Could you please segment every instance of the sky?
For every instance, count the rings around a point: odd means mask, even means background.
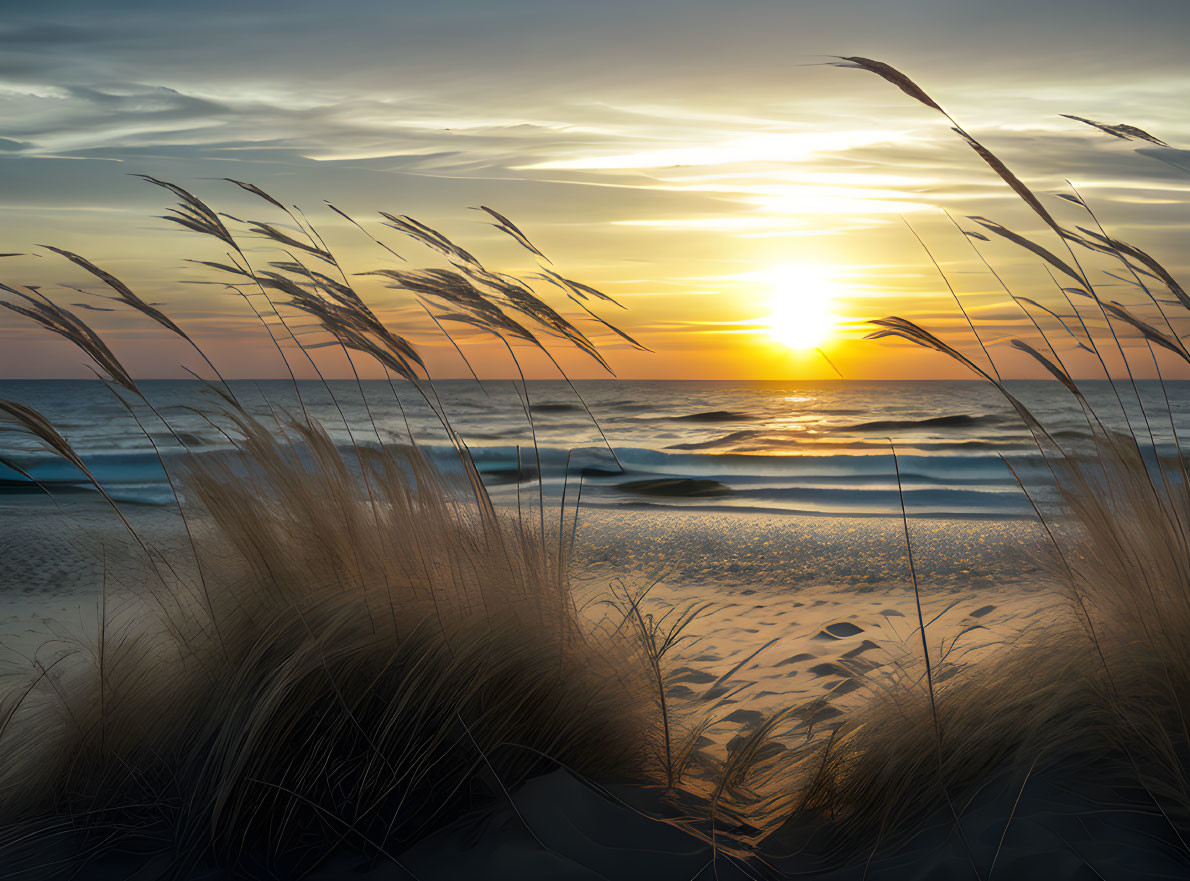
[[[1052,233],[950,129],[947,120],[868,72],[829,65],[839,55],[860,55],[892,63],[918,81],[962,126],[1000,156],[1068,227],[1092,222],[1083,209],[1057,198],[1074,185],[1110,234],[1145,248],[1176,274],[1190,268],[1183,246],[1190,214],[1190,121],[1186,115],[1190,4],[1168,0],[1050,2],[942,0],[741,0],[382,2],[0,2],[0,251],[34,256],[0,257],[0,282],[35,286],[68,308],[102,286],[40,245],[67,247],[112,272],[187,328],[229,377],[279,377],[284,366],[247,304],[193,260],[223,260],[225,249],[161,220],[169,195],[131,176],[146,174],[181,184],[233,217],[286,223],[277,209],[219,179],[243,179],[302,209],[351,273],[397,267],[396,259],[325,205],[331,201],[416,267],[444,264],[380,222],[378,211],[409,215],[443,232],[495,269],[524,277],[541,272],[537,260],[471,208],[486,204],[511,218],[565,275],[611,294],[627,308],[598,311],[653,351],[631,349],[545,284],[537,289],[594,339],[618,377],[696,379],[945,378],[966,376],[961,366],[897,340],[864,341],[868,320],[894,314],[914,320],[978,360],[982,354],[954,300],[957,295],[1005,376],[1038,376],[1038,365],[1010,346],[1015,337],[1041,345],[1036,328],[1004,288],[1076,320],[1038,258],[1003,240],[969,240],[970,215],[986,216],[1066,254]],[[199,365],[168,334],[134,313],[82,311],[136,376],[178,376]],[[89,376],[83,355],[8,313],[0,317],[0,378]],[[466,367],[408,292],[389,289],[376,276],[357,276],[358,290],[395,331],[408,336],[439,377],[464,376]],[[1103,299],[1119,300],[1156,323],[1143,290],[1111,276],[1120,266],[1078,253]],[[476,368],[489,376],[512,375],[506,350],[478,332],[455,328]],[[1033,311],[1072,373],[1092,377],[1100,369],[1053,317]],[[1063,115],[1141,126],[1172,146],[1118,140]],[[555,343],[556,358],[573,378],[607,376],[588,356]],[[1140,376],[1155,370],[1144,345],[1126,327],[1120,334]],[[286,256],[248,235],[245,252],[260,265]],[[538,353],[519,351],[530,376],[552,376],[553,366]],[[316,352],[329,375],[347,375],[332,348]],[[1165,375],[1187,375],[1171,353],[1158,360]],[[1092,332],[1107,331],[1084,303],[1078,304]]]

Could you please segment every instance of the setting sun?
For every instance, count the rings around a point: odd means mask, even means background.
[[[837,320],[832,310],[834,281],[819,267],[798,265],[780,267],[766,274],[772,284],[771,311],[768,321],[769,333],[773,339],[792,349],[798,350],[816,348],[831,335]]]
[[[494,878],[820,881],[995,880],[1190,881],[1190,474],[1190,0],[618,0],[567,2],[0,0],[0,586],[0,879],[229,881]]]

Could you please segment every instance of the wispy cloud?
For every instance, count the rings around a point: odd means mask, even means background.
[[[237,322],[192,288],[176,288],[182,244],[148,219],[157,204],[124,176],[136,170],[185,181],[226,176],[249,178],[304,206],[329,196],[362,213],[381,207],[418,214],[505,259],[526,261],[465,210],[480,201],[501,207],[573,273],[633,300],[627,330],[659,334],[678,300],[698,327],[742,327],[771,297],[770,268],[830,262],[840,270],[837,297],[846,333],[879,299],[949,327],[945,291],[898,218],[909,215],[976,308],[1003,301],[966,242],[941,213],[984,214],[1029,230],[1034,221],[940,121],[878,83],[812,64],[852,44],[911,67],[948,108],[1074,224],[1079,210],[1052,197],[1073,179],[1117,236],[1137,238],[1177,270],[1190,199],[1190,152],[1124,145],[1058,114],[1072,113],[1139,124],[1175,145],[1189,142],[1183,39],[1190,8],[1161,0],[1121,5],[1088,0],[1096,15],[1070,19],[1068,5],[1003,0],[993,20],[982,3],[864,0],[814,4],[679,2],[544,5],[523,0],[426,4],[363,2],[339,9],[305,0],[267,7],[217,0],[191,7],[124,0],[100,4],[79,1],[7,14],[0,37],[0,235],[13,251],[48,238],[103,252],[221,334]],[[998,268],[1026,294],[1048,283],[1033,259],[1001,241],[982,246]],[[1017,29],[992,58],[950,48],[1004,33],[1016,11],[1029,14],[1029,33]],[[1093,47],[1114,46],[1110,66]]]
[[[708,167],[757,162],[800,162],[820,153],[842,151],[855,147],[908,141],[907,133],[886,131],[807,132],[747,134],[703,144],[670,146],[610,155],[590,155],[546,161],[524,167],[536,170],[600,170],[651,169],[678,166]]]

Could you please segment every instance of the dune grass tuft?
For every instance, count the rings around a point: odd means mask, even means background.
[[[592,339],[523,280],[490,270],[474,254],[414,218],[382,212],[383,224],[450,265],[350,273],[310,223],[252,184],[229,181],[286,216],[281,222],[231,219],[181,187],[148,177],[180,200],[167,219],[230,250],[224,261],[201,260],[250,306],[294,381],[301,414],[251,415],[209,362],[222,408],[204,413],[235,446],[226,456],[192,455],[170,479],[191,547],[184,559],[169,561],[126,524],[142,555],[139,586],[103,600],[97,637],[0,691],[0,854],[60,839],[81,854],[122,847],[160,855],[178,872],[208,860],[246,873],[299,874],[344,848],[387,859],[460,813],[502,798],[529,775],[559,762],[580,775],[648,784],[674,810],[670,820],[722,852],[745,857],[791,836],[835,863],[850,862],[946,811],[955,823],[985,788],[1074,767],[1134,786],[1190,849],[1190,481],[1175,429],[1176,458],[1157,444],[1120,333],[1137,334],[1156,365],[1153,345],[1187,362],[1190,356],[1163,304],[1190,308],[1183,288],[1151,254],[1108,235],[1079,194],[1068,197],[1097,227],[1067,229],[993,152],[955,124],[956,132],[1057,237],[1062,254],[984,217],[971,218],[981,229],[1027,251],[1062,277],[1058,304],[1004,294],[1045,314],[1107,371],[1103,348],[1119,351],[1144,421],[1123,434],[1104,427],[1034,313],[1025,310],[1042,341],[1009,343],[1044,367],[1085,413],[1091,449],[1068,450],[1006,386],[971,317],[963,312],[989,367],[912,321],[892,315],[875,321],[872,337],[896,337],[950,357],[999,389],[1027,428],[1065,503],[1058,514],[1033,506],[1052,542],[1052,573],[1066,591],[1070,616],[1036,627],[970,669],[931,653],[919,604],[920,658],[904,660],[860,713],[821,725],[824,697],[774,713],[713,757],[698,745],[736,691],[725,682],[755,653],[708,689],[705,713],[678,719],[669,705],[667,658],[702,609],[697,603],[654,616],[642,605],[647,591],[612,590],[603,621],[580,612],[569,582],[565,519],[547,528],[540,462],[536,517],[496,510],[406,328],[390,329],[354,288],[355,274],[379,278],[421,306],[439,330],[451,322],[499,338],[515,361],[514,343],[557,363],[541,336],[562,341],[611,371]],[[459,466],[447,474],[416,444],[362,443],[344,416],[351,443],[337,445],[302,403],[295,364],[322,376],[311,350],[337,347],[358,379],[356,359],[367,359],[431,409]],[[0,288],[16,300],[1,304],[78,344],[122,402],[147,403],[116,355],[88,325],[35,289]],[[1074,248],[1118,262],[1148,299],[1138,304],[1103,301]],[[115,291],[114,298],[200,350],[182,328],[86,257],[50,248]],[[536,278],[564,293],[600,331],[644,348],[591,309],[613,299],[544,265]],[[85,472],[85,463],[41,413],[0,400],[0,411]],[[868,70],[955,122],[920,86],[888,64],[854,55],[841,64]],[[254,268],[239,240],[245,233],[281,251],[283,258]],[[527,253],[553,264],[508,217],[480,208]],[[1118,137],[1160,143],[1137,128],[1074,118]],[[405,259],[341,210],[332,208],[393,258]],[[534,408],[522,382],[521,403],[531,433]],[[965,233],[990,272],[976,242],[991,241],[982,231]],[[907,515],[906,549],[917,594]]]
[[[54,840],[76,856],[128,849],[159,855],[178,872],[207,861],[251,873],[299,875],[343,848],[386,858],[465,811],[502,799],[529,774],[562,765],[583,776],[649,780],[658,766],[647,734],[656,723],[638,643],[621,623],[583,618],[570,589],[568,530],[546,527],[544,500],[537,518],[496,510],[412,343],[386,326],[360,297],[312,226],[291,234],[265,221],[246,222],[248,233],[329,264],[338,279],[288,258],[257,272],[221,216],[188,190],[151,179],[181,199],[170,220],[232,248],[231,262],[206,265],[237,278],[293,377],[292,357],[318,370],[309,350],[326,344],[369,357],[400,379],[436,414],[458,466],[446,474],[418,443],[367,445],[354,439],[338,445],[302,404],[300,415],[249,413],[210,364],[221,406],[201,413],[233,445],[230,451],[196,453],[180,441],[183,466],[168,469],[190,548],[178,560],[146,542],[106,493],[139,548],[139,568],[118,592],[104,590],[97,635],[77,641],[56,663],[10,683],[0,695],[0,849],[14,863],[30,842],[41,855]],[[436,326],[453,319],[542,348],[530,326],[509,316],[516,311],[605,364],[589,339],[516,279],[487,271],[474,257],[426,226],[404,217],[402,228],[457,265],[389,280],[464,311],[434,316]],[[116,356],[89,326],[45,297],[5,288],[17,301],[3,304],[77,343],[134,419],[147,401]],[[86,463],[41,413],[0,401],[2,413],[85,473]],[[104,282],[123,302],[198,348],[180,327],[110,274],[79,255],[50,248]],[[315,316],[327,341],[304,343],[289,329],[295,313]],[[233,182],[277,208],[281,203],[251,185]]]
[[[951,345],[904,317],[879,318],[871,338],[895,336],[950,357],[997,387],[1022,418],[1061,498],[1058,509],[1042,507],[1031,488],[1021,484],[1050,540],[1049,568],[1068,599],[1069,616],[1032,628],[977,665],[938,677],[928,654],[904,665],[898,681],[820,744],[820,767],[794,781],[802,800],[790,828],[817,830],[818,846],[842,861],[854,861],[946,811],[958,829],[963,810],[991,787],[1022,791],[1032,777],[1047,773],[1161,818],[1171,843],[1190,859],[1190,527],[1190,497],[1183,455],[1164,383],[1165,412],[1142,401],[1131,359],[1148,356],[1161,376],[1152,345],[1189,360],[1174,323],[1185,315],[1167,313],[1166,305],[1185,307],[1179,283],[1149,254],[1100,232],[1066,230],[1000,159],[956,125],[956,131],[1057,236],[1069,259],[984,217],[973,221],[1038,257],[1076,282],[1053,307],[1016,296],[1054,318],[1078,348],[1093,353],[1109,378],[1101,346],[1118,352],[1128,376],[1121,384],[1137,399],[1131,411],[1114,385],[1127,433],[1107,428],[1108,414],[1095,413],[1043,327],[1028,314],[1041,339],[1037,346],[1018,339],[1010,343],[1039,362],[1084,411],[1090,448],[1065,449],[1000,381]],[[1072,249],[1074,244],[1120,262],[1146,298],[1140,307],[1104,301]],[[905,75],[882,63],[853,57],[844,63],[874,72],[930,108],[946,112]],[[1125,348],[1121,335],[1130,329],[1142,337],[1139,349]],[[1173,438],[1159,443],[1153,428],[1159,419],[1170,427]],[[1177,299],[1163,302],[1149,290],[1159,283]],[[1097,219],[1078,193],[1067,200]],[[1136,314],[1143,305],[1157,313],[1152,322]]]

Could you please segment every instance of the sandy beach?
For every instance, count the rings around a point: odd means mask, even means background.
[[[682,660],[717,678],[744,656],[763,648],[738,675],[765,679],[766,691],[801,668],[800,654],[826,660],[866,643],[901,644],[917,624],[902,523],[898,518],[809,516],[651,509],[618,510],[593,508],[581,512],[571,569],[576,592],[584,602],[598,601],[617,578],[636,589],[652,583],[648,602],[662,609],[698,601],[712,604],[692,628],[691,656]],[[126,530],[104,504],[84,492],[59,496],[54,502],[33,493],[6,496],[0,508],[0,556],[5,561],[4,590],[0,592],[0,626],[6,636],[92,621],[106,565],[109,588],[118,589],[136,552]],[[1046,548],[1043,533],[1027,520],[915,519],[908,524],[925,620],[938,616],[930,635],[944,641],[974,620],[1002,637],[1053,607],[1053,593],[1042,564]],[[165,506],[125,505],[123,510],[148,543],[171,556],[185,556],[186,537],[176,510]],[[844,622],[852,626],[831,634],[826,628]]]
[[[906,561],[903,524],[893,518],[839,518],[652,510],[616,511],[593,509],[582,514],[572,566],[576,597],[592,622],[607,611],[601,603],[613,583],[632,589],[650,588],[641,608],[658,617],[693,603],[706,604],[666,663],[666,692],[675,724],[692,726],[710,714],[712,721],[699,734],[699,749],[718,758],[771,714],[794,708],[775,740],[788,737],[788,747],[863,710],[864,703],[881,692],[881,682],[914,667],[921,652],[917,602]],[[561,768],[526,784],[482,817],[467,817],[414,848],[398,862],[369,868],[366,877],[459,878],[763,878],[763,869],[720,857],[712,864],[706,844],[648,816],[665,814],[664,808],[633,788],[577,780]],[[1043,535],[1027,521],[918,519],[909,521],[923,618],[936,672],[972,665],[1037,625],[1067,614],[1065,602],[1045,575]],[[107,559],[109,587],[120,585],[121,562],[131,552],[124,528],[91,498],[78,495],[59,498],[57,507],[36,496],[10,497],[0,509],[0,554],[6,563],[0,622],[9,661],[19,669],[30,655],[54,651],[48,636],[93,627],[102,567]],[[1085,876],[1086,861],[1048,839],[1055,817],[1066,823],[1070,798],[1053,808],[1061,781],[1036,782],[1021,812],[1030,814],[998,860],[1006,876],[1033,878],[1131,877],[1104,871]],[[969,878],[971,857],[955,836],[956,824],[942,821],[919,840],[887,848],[859,869],[828,873],[822,878]],[[964,815],[964,827],[984,851],[997,853],[1012,799],[994,787]],[[160,547],[183,548],[177,513],[162,507],[128,506],[130,520]],[[814,871],[812,858],[774,853],[764,858],[787,873]],[[127,866],[109,861],[96,868],[97,877],[117,877]],[[1085,824],[1076,834],[1092,850],[1096,843]],[[315,877],[336,878],[334,862]],[[1055,854],[1039,862],[1038,851]]]
[[[1190,878],[1190,308],[1185,237],[1189,3],[998,3],[926,0],[377,3],[14,4],[1,25],[0,168],[7,171],[0,272],[0,881],[1161,881]]]
[[[632,517],[588,511],[576,552],[583,576],[595,585],[625,574],[655,584],[648,594],[654,615],[709,597],[714,604],[696,619],[670,665],[668,695],[679,719],[698,720],[712,707],[716,721],[703,732],[703,748],[719,756],[770,714],[793,706],[791,748],[811,730],[862,714],[865,702],[880,693],[882,679],[921,666],[917,605],[905,560],[903,526],[898,520],[650,512]],[[621,878],[744,879],[798,877],[835,881],[940,881],[987,877],[1033,879],[1120,879],[1180,877],[1186,866],[1159,812],[1134,809],[1087,768],[1075,766],[1027,779],[990,779],[977,797],[962,806],[957,820],[942,809],[936,792],[920,793],[923,802],[937,805],[932,819],[907,840],[886,842],[838,867],[826,867],[798,841],[796,830],[774,836],[748,864],[715,853],[672,827],[643,817],[663,812],[630,788],[580,782],[562,770],[530,782],[480,828],[464,823],[403,855],[403,867],[417,878]],[[1043,534],[1025,521],[923,520],[910,522],[924,618],[936,672],[973,666],[1028,634],[1029,628],[1069,620],[1068,602],[1046,575]]]
[[[704,735],[722,747],[772,713],[796,705],[823,722],[855,709],[872,693],[883,671],[921,658],[917,605],[907,562],[903,524],[896,518],[842,518],[658,511],[585,511],[577,541],[575,565],[579,596],[598,595],[616,578],[649,589],[645,607],[657,616],[695,604],[709,604],[685,631],[687,637],[670,659],[668,696],[684,717],[699,718],[714,704],[717,720]],[[1025,520],[910,520],[922,613],[935,664],[974,664],[991,648],[1013,641],[1032,624],[1063,614],[1064,602],[1044,572],[1044,535]]]

